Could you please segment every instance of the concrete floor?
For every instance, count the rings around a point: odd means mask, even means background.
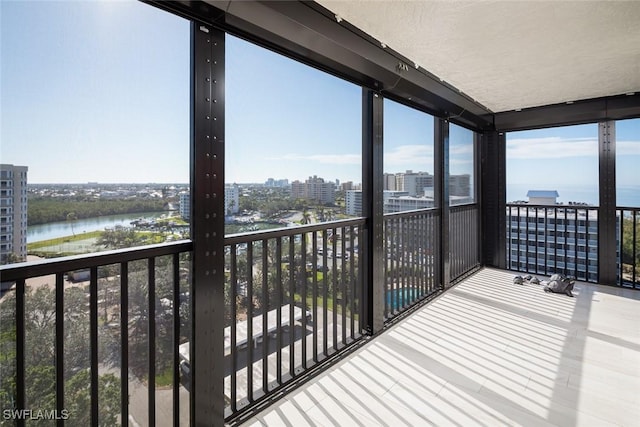
[[[512,283],[513,273],[491,269],[483,269],[374,339],[323,373],[247,421],[243,426],[423,426],[495,426],[512,425],[535,426],[640,426],[640,292],[577,282],[573,298],[558,294],[546,294],[539,285],[516,285]]]

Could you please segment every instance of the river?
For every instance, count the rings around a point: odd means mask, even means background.
[[[118,225],[129,226],[131,221],[139,218],[148,219],[148,220],[158,218],[163,215],[167,214],[167,212],[147,212],[145,213],[139,213],[112,215],[83,219],[79,219],[75,221],[65,221],[29,226],[27,228],[27,243],[68,236],[79,233],[101,230]]]

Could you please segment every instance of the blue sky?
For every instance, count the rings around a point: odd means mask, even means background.
[[[188,182],[189,171],[189,22],[139,2],[16,2],[1,0],[1,137],[0,154],[2,162],[29,166],[29,182]],[[263,182],[268,178],[304,179],[313,174],[331,180],[361,182],[361,89],[357,86],[228,35],[226,66],[226,182]],[[598,184],[597,124],[508,134],[507,183],[545,189]],[[433,121],[428,115],[385,100],[385,172],[422,171],[433,173]],[[636,164],[640,163],[640,119],[618,123],[618,185],[640,185]],[[455,125],[450,130],[451,174],[472,173],[472,133]]]
[[[189,22],[139,2],[17,2],[1,0],[0,4],[1,22],[1,114],[2,122],[0,154],[3,162],[29,166],[29,182],[158,182],[187,181],[189,174]]]
[[[585,201],[596,204],[599,178],[598,151],[598,124],[593,124],[579,125],[508,133],[507,138],[507,177],[508,189],[507,200],[525,200],[527,189],[536,190],[558,190],[561,201]],[[616,183],[618,188],[633,187],[640,187],[640,174],[636,166],[640,161],[640,119],[619,121],[616,124]],[[593,194],[581,196],[591,200],[577,200],[580,190],[585,187],[593,189]]]

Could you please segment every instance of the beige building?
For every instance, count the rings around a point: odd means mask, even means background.
[[[335,182],[325,182],[323,178],[315,176],[310,177],[303,183],[297,180],[291,183],[291,197],[294,199],[306,199],[315,201],[322,204],[331,204],[335,203],[335,196],[336,186]]]

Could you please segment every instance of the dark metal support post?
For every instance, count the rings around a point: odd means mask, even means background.
[[[15,405],[15,409],[20,410],[26,409],[25,400],[25,372],[26,368],[25,364],[26,346],[25,306],[26,300],[25,296],[26,288],[26,283],[25,279],[19,279],[16,283],[15,291],[16,299],[15,307],[16,313],[16,355],[15,364],[16,368]],[[20,418],[15,421],[18,427],[26,425],[24,418]]]
[[[482,183],[482,146],[484,138],[482,134],[474,131],[473,138],[473,154],[474,174],[473,197],[477,207],[477,212],[475,228],[477,233],[476,240],[477,245],[476,250],[477,255],[476,262],[482,264],[482,260],[484,259],[482,242],[483,242],[482,214],[483,208],[483,198],[480,190]]]
[[[56,409],[60,414],[64,407],[64,321],[64,278],[62,273],[56,273],[55,295],[56,303],[56,345],[55,349],[56,353],[55,361],[56,369]],[[64,420],[60,419],[55,423],[59,426],[64,426]]]
[[[482,180],[480,184],[480,195],[482,202],[481,216],[483,249],[482,264],[503,269],[507,269],[506,260],[507,240],[506,221],[506,134],[493,131],[484,133],[482,138],[481,157],[481,168]],[[518,265],[520,260],[518,255]],[[520,249],[518,245],[518,254]]]
[[[191,27],[192,47],[192,98],[191,176],[192,224],[191,233],[193,242],[192,301],[192,339],[190,347],[191,375],[192,386],[190,408],[192,425],[223,425],[225,405],[224,394],[224,186],[224,81],[225,33],[210,26],[193,22]]]
[[[435,178],[435,200],[440,212],[440,250],[441,254],[440,259],[438,277],[438,281],[442,289],[447,289],[450,285],[450,251],[449,228],[449,121],[438,118],[434,120],[434,146],[435,168],[434,174]]]
[[[383,244],[384,235],[383,227],[383,99],[379,94],[367,89],[363,89],[363,113],[362,180],[363,184],[362,197],[362,215],[368,219],[364,234],[364,244],[360,246],[365,250],[364,278],[363,276],[365,320],[363,327],[370,334],[375,334],[382,329],[384,322],[384,264],[386,260]]]
[[[598,225],[598,283],[609,285],[617,285],[616,265],[617,261],[616,252],[616,179],[615,163],[616,159],[615,140],[615,121],[608,121],[599,123],[599,202]]]

